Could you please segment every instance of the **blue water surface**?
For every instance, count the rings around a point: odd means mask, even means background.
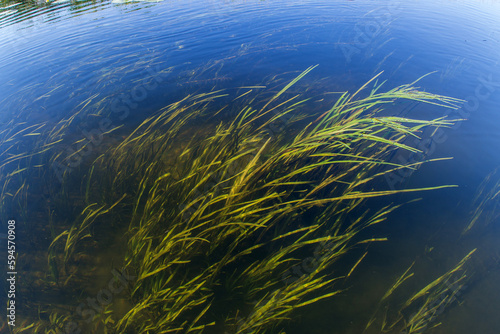
[[[2,1],[0,11],[0,120],[4,125],[13,120],[33,124],[43,122],[55,122],[80,109],[98,115],[117,109],[117,117],[128,111],[121,121],[131,128],[162,107],[194,92],[258,85],[275,76],[288,80],[312,65],[320,65],[300,82],[305,87],[320,82],[311,94],[326,93],[323,108],[334,102],[338,91],[354,91],[380,72],[379,82],[386,80],[387,89],[411,82],[427,74],[417,85],[423,90],[465,100],[459,109],[452,112],[432,106],[410,109],[397,106],[389,112],[427,119],[447,115],[452,119],[462,119],[457,125],[441,131],[439,137],[421,147],[428,159],[450,157],[454,159],[428,164],[414,173],[394,174],[384,180],[391,189],[451,184],[459,187],[425,193],[422,201],[402,211],[395,219],[397,227],[391,232],[405,240],[379,252],[384,254],[418,248],[423,239],[436,247],[461,255],[472,246],[482,243],[487,247],[486,257],[499,251],[500,232],[493,226],[475,239],[452,242],[448,235],[460,233],[473,207],[474,194],[482,180],[500,164],[500,3],[496,1],[429,1],[240,1],[194,0],[189,1],[58,1],[45,3]],[[470,289],[471,302],[444,315],[450,324],[432,330],[436,333],[496,333],[500,325],[493,315],[500,305],[493,297],[500,294],[492,276],[488,276],[490,290]],[[287,333],[358,333],[361,327],[341,312],[349,309],[332,301],[304,316],[304,324],[288,329]],[[481,295],[489,303],[487,320],[478,326],[481,317]],[[85,124],[76,124],[75,137],[87,128]],[[417,196],[401,196],[396,200],[407,201]],[[375,262],[365,273],[379,270]],[[437,227],[431,234],[428,227]],[[354,310],[351,319],[358,319]],[[103,102],[87,104],[89,100]]]

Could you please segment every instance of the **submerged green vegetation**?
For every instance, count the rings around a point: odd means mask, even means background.
[[[376,77],[354,93],[340,93],[332,107],[314,115],[306,110],[310,99],[289,91],[315,67],[311,67],[270,95],[263,93],[261,86],[238,88],[237,93],[218,90],[189,96],[165,107],[132,129],[114,126],[105,133],[114,139],[90,149],[90,142],[78,138],[74,155],[88,150],[85,160],[54,175],[54,166],[61,163],[62,152],[75,121],[104,115],[71,114],[59,122],[27,126],[22,123],[8,125],[1,133],[1,204],[3,217],[16,212],[25,229],[36,229],[32,241],[42,248],[18,261],[26,267],[29,258],[40,260],[30,264],[38,276],[25,272],[25,289],[37,289],[39,300],[23,300],[33,317],[10,331],[17,333],[191,333],[282,333],[291,316],[307,306],[340,293],[343,288],[338,282],[348,279],[367,254],[352,256],[363,245],[387,239],[369,235],[370,228],[384,221],[400,205],[384,205],[378,208],[368,205],[371,198],[406,192],[440,189],[448,186],[391,190],[380,181],[385,175],[399,169],[416,169],[426,161],[405,165],[390,160],[396,150],[418,151],[407,139],[420,136],[424,129],[450,126],[455,121],[442,118],[427,120],[389,116],[385,110],[399,100],[455,108],[460,100],[419,91],[414,83],[386,90]],[[367,332],[376,326],[385,332],[420,333],[432,320],[436,310],[451,304],[454,296],[466,280],[464,266],[473,251],[453,268],[411,296],[392,313],[387,314],[387,306],[396,289],[412,275],[409,268],[383,297],[367,327]],[[220,99],[231,102],[221,106]]]

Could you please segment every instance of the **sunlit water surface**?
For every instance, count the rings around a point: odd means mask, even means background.
[[[300,82],[301,87],[312,87],[311,95],[357,89],[379,72],[388,87],[412,82],[423,75],[433,72],[417,84],[423,90],[466,100],[462,108],[448,116],[453,119],[466,119],[456,126],[443,130],[443,136],[421,145],[428,158],[454,157],[450,160],[429,163],[413,173],[394,174],[384,180],[386,188],[421,187],[448,184],[459,187],[381,199],[379,203],[401,203],[420,197],[421,201],[408,204],[394,214],[372,234],[389,238],[387,242],[370,245],[369,254],[340,295],[304,309],[285,333],[361,333],[385,289],[415,260],[422,261],[420,281],[410,288],[420,286],[444,273],[473,248],[479,248],[474,257],[476,274],[453,304],[425,329],[430,333],[499,333],[500,289],[499,285],[500,223],[497,219],[488,225],[478,222],[472,234],[460,236],[475,209],[473,199],[482,180],[500,165],[500,63],[500,3],[492,1],[201,1],[130,2],[126,1],[59,1],[44,3],[3,1],[0,10],[0,123],[5,124],[12,120],[33,124],[57,121],[78,110],[97,114],[114,105],[109,101],[119,101],[122,117],[113,126],[125,125],[102,140],[115,140],[160,108],[193,93],[261,84],[278,74],[289,80],[311,65],[320,65]],[[394,112],[417,118],[440,117],[444,109],[428,107],[418,109],[419,114],[395,108]],[[28,243],[31,225],[47,224],[43,221],[30,221],[18,226],[18,240],[28,247],[38,247]],[[310,110],[328,109],[338,95],[331,94]],[[74,128],[75,139],[92,131],[92,125],[81,123]],[[1,218],[4,248],[7,229],[6,216]],[[19,320],[32,311],[19,306],[17,313]],[[44,209],[41,201],[30,204],[33,211]],[[32,291],[26,299],[37,299],[36,291]],[[490,183],[494,186],[500,174],[496,173]],[[431,329],[440,320],[442,325]],[[87,102],[101,100],[102,104]]]

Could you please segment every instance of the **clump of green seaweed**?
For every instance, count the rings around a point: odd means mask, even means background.
[[[416,168],[423,162],[405,165],[389,160],[395,150],[419,151],[406,143],[408,138],[417,136],[426,127],[448,127],[454,122],[441,118],[422,120],[383,115],[383,110],[397,100],[407,100],[454,108],[459,100],[420,91],[410,84],[384,91],[375,77],[353,94],[343,92],[330,109],[315,115],[306,112],[308,99],[289,90],[315,67],[310,67],[271,96],[262,101],[252,87],[242,88],[229,105],[213,109],[219,99],[229,97],[226,91],[217,91],[189,96],[167,106],[100,151],[93,159],[61,174],[62,185],[41,180],[56,180],[49,167],[61,157],[60,146],[76,115],[71,115],[57,123],[2,131],[1,147],[6,149],[2,165],[2,207],[11,209],[17,205],[24,211],[30,179],[41,182],[51,202],[46,218],[51,235],[46,254],[46,277],[38,283],[50,292],[80,298],[89,282],[96,282],[93,255],[125,243],[120,269],[134,277],[127,289],[125,310],[118,311],[117,297],[98,314],[86,319],[77,305],[61,302],[51,314],[50,306],[37,303],[39,319],[16,328],[13,332],[57,332],[72,322],[89,333],[279,333],[292,314],[301,308],[339,293],[336,282],[349,276],[364,257],[359,258],[347,268],[337,264],[356,246],[386,239],[360,237],[360,232],[383,221],[398,206],[388,205],[375,210],[366,208],[365,203],[371,198],[406,192],[438,189],[446,186],[411,189],[387,190],[376,181],[397,169]],[[28,153],[9,154],[7,149],[20,148],[26,138],[35,138]],[[118,244],[105,235],[111,229],[123,235]],[[307,273],[296,269],[311,259]],[[409,326],[419,323],[416,317]]]

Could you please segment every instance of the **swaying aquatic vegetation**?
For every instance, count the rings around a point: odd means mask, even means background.
[[[494,221],[498,220],[500,217],[499,209],[500,201],[500,184],[499,177],[500,169],[497,168],[488,175],[479,186],[472,204],[473,212],[471,221],[468,226],[464,229],[463,234],[469,232],[480,219],[483,223],[483,227]]]
[[[423,162],[404,165],[389,160],[394,150],[419,151],[406,143],[408,138],[418,136],[425,127],[448,127],[454,122],[443,118],[424,120],[383,115],[382,111],[396,100],[407,100],[454,108],[459,100],[420,91],[410,84],[383,91],[377,76],[354,93],[343,92],[330,109],[315,115],[305,112],[309,100],[289,89],[315,67],[310,67],[271,96],[264,99],[255,91],[261,87],[242,87],[233,98],[224,90],[190,96],[169,105],[145,120],[113,145],[104,147],[93,161],[79,164],[76,170],[62,174],[62,185],[49,189],[55,214],[49,209],[52,240],[48,246],[48,280],[43,284],[62,293],[77,296],[87,293],[81,283],[93,278],[86,269],[98,264],[90,260],[89,254],[97,254],[115,246],[105,234],[112,228],[125,236],[118,243],[126,242],[122,270],[135,278],[127,288],[126,309],[118,312],[118,300],[110,300],[104,312],[92,317],[73,305],[57,306],[67,311],[62,315],[53,313],[48,319],[25,325],[26,330],[35,326],[49,333],[55,321],[78,322],[84,331],[111,333],[278,333],[291,314],[301,308],[342,292],[335,282],[349,277],[367,254],[357,258],[346,267],[338,263],[357,246],[387,239],[374,237],[360,237],[360,232],[385,220],[398,205],[385,206],[375,210],[366,208],[365,204],[371,198],[399,193],[438,189],[446,186],[386,191],[377,181],[386,174],[399,169],[416,168]],[[61,155],[55,148],[74,119],[73,115],[57,124],[41,139],[38,153],[49,166]],[[412,298],[410,304],[433,288],[441,295],[440,282],[449,278],[447,274]],[[232,98],[232,102],[213,111],[218,100]],[[49,314],[51,308],[44,305],[39,314]],[[35,136],[35,129],[23,133]],[[65,216],[56,210],[67,210]]]
[[[467,275],[466,264],[476,250],[476,248],[470,252],[456,265],[450,270],[430,283],[401,303],[400,308],[395,312],[396,308],[390,302],[396,289],[407,280],[411,278],[415,274],[410,272],[415,262],[397,279],[395,283],[383,296],[374,314],[365,328],[365,332],[369,332],[368,329],[377,325],[380,329],[375,329],[376,333],[382,332],[387,333],[404,333],[411,334],[424,333],[425,331],[440,325],[436,320],[440,314],[444,312],[446,308],[456,301],[459,294],[469,280]]]

